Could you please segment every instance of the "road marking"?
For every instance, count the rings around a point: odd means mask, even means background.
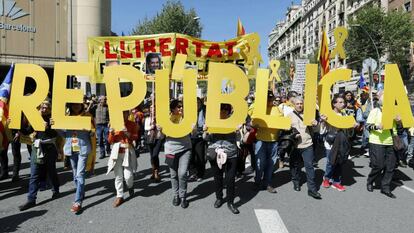
[[[402,184],[394,181],[391,183],[393,183],[399,187],[400,187],[410,192],[414,193],[414,189],[413,189]]]
[[[255,213],[259,223],[262,233],[288,233],[288,231],[286,227],[277,210],[267,209],[254,209]]]
[[[406,190],[411,192],[414,193],[414,189],[412,189],[404,185],[400,186],[402,188],[406,189]]]

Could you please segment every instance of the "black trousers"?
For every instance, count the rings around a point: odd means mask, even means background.
[[[21,154],[21,143],[18,141],[14,142],[11,142],[12,147],[13,161],[13,176],[18,176],[20,170],[21,164],[21,159],[22,161]],[[31,155],[31,145],[27,145],[27,147],[29,155]]]
[[[205,173],[206,154],[205,149],[205,145],[206,147],[205,141],[201,138],[193,138],[192,140],[191,138],[192,144],[192,150],[191,159],[192,167],[196,170],[196,174],[198,178],[203,178]]]
[[[158,169],[160,165],[159,158],[159,154],[161,149],[164,142],[164,139],[156,139],[154,143],[150,144],[148,144],[148,148],[151,159],[151,165],[153,165],[155,169]]]
[[[317,191],[317,188],[315,182],[315,173],[313,165],[314,155],[313,146],[308,146],[310,147],[298,149],[300,148],[295,148],[293,152],[290,157],[290,169],[292,178],[292,182],[296,185],[300,185],[301,173],[301,169],[302,161],[303,161],[306,172],[308,190],[311,191]]]
[[[216,198],[219,199],[223,198],[223,175],[225,171],[225,179],[227,186],[226,190],[227,200],[228,203],[233,203],[235,196],[235,180],[237,164],[237,158],[233,158],[231,159],[227,159],[226,163],[223,166],[220,170],[215,160],[211,161],[210,162],[212,169],[214,173],[215,188]]]
[[[7,158],[8,147],[5,148],[5,149],[1,151],[0,156],[0,164],[1,168],[0,173],[0,177],[3,177],[8,175],[8,156]]]
[[[393,147],[392,145],[381,145],[369,143],[369,149],[371,166],[372,168],[367,180],[368,184],[373,184],[377,177],[382,176],[381,185],[381,190],[385,192],[390,192],[390,183],[391,183],[395,168],[396,158]]]

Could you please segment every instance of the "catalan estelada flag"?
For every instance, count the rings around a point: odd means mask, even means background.
[[[14,69],[14,65],[12,64],[3,82],[0,86],[0,115],[1,119],[0,128],[0,140],[2,149],[6,149],[8,145],[10,137],[9,134],[8,129],[6,129],[6,123],[8,116],[9,113],[8,108],[8,101],[10,97],[11,86],[13,75]]]
[[[328,73],[330,69],[329,64],[329,60],[330,54],[328,46],[328,42],[325,30],[323,30],[322,35],[321,45],[319,50],[318,59],[321,65],[321,78]]]
[[[241,36],[245,35],[245,30],[240,20],[241,19],[238,19],[237,30],[237,36]]]

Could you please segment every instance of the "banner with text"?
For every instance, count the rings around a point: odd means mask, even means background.
[[[247,74],[249,78],[254,78],[261,59],[259,48],[260,39],[257,33],[248,34],[225,41],[221,42],[213,42],[200,39],[181,34],[172,33],[162,34],[137,36],[95,37],[88,38],[89,62],[94,62],[95,70],[92,82],[103,83],[103,71],[104,67],[118,64],[131,65],[145,74],[146,80],[150,81],[154,79],[154,74],[156,69],[166,69],[170,71],[170,75],[175,60],[176,54],[187,54],[186,68],[198,69],[198,79],[208,79],[208,72],[209,62],[214,62],[233,63],[237,65]]]

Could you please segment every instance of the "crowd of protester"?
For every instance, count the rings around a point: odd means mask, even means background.
[[[0,148],[1,180],[9,178],[7,150],[10,143],[12,149],[13,161],[12,182],[18,181],[21,161],[20,144],[26,144],[30,157],[30,177],[27,201],[18,208],[23,211],[36,205],[36,196],[38,191],[50,187],[53,193],[52,198],[59,198],[59,176],[56,170],[56,161],[63,161],[65,170],[72,169],[74,185],[76,189],[71,211],[77,213],[82,210],[82,203],[85,196],[85,176],[94,174],[94,166],[96,157],[109,160],[107,174],[114,172],[114,184],[117,195],[112,207],[119,207],[124,201],[124,180],[130,197],[134,195],[134,174],[137,170],[137,158],[144,152],[149,152],[152,173],[150,179],[157,183],[161,181],[160,170],[160,152],[164,152],[166,165],[168,164],[172,191],[172,204],[184,208],[190,206],[187,197],[187,182],[192,181],[202,182],[206,175],[206,167],[208,161],[213,173],[216,199],[213,206],[218,209],[226,202],[229,209],[234,215],[240,212],[234,202],[235,194],[235,179],[254,172],[254,191],[265,190],[270,193],[277,193],[276,188],[271,185],[275,169],[289,166],[294,191],[301,192],[301,166],[305,168],[308,195],[313,198],[322,199],[315,176],[315,169],[320,158],[326,157],[326,167],[321,183],[323,188],[331,188],[344,192],[346,188],[342,183],[342,178],[346,174],[344,165],[353,156],[366,156],[370,161],[371,170],[367,180],[367,191],[373,192],[376,180],[380,177],[381,183],[377,184],[383,194],[392,198],[396,198],[389,187],[396,168],[401,167],[413,166],[414,128],[403,128],[399,116],[394,121],[393,130],[384,130],[381,123],[382,109],[382,92],[374,93],[371,100],[368,93],[362,92],[357,97],[349,91],[332,95],[332,108],[335,114],[342,116],[353,116],[356,121],[354,127],[347,129],[339,129],[329,124],[326,116],[316,111],[315,118],[310,126],[303,123],[303,97],[292,90],[285,95],[276,95],[271,90],[267,93],[267,114],[273,116],[283,116],[291,118],[292,126],[290,130],[274,129],[263,127],[251,117],[255,110],[254,95],[249,95],[246,100],[249,105],[248,115],[244,124],[228,134],[209,133],[205,121],[206,107],[202,98],[197,98],[198,114],[197,121],[190,135],[179,138],[164,135],[161,127],[157,123],[154,99],[149,98],[133,110],[124,112],[125,128],[119,132],[112,129],[105,96],[84,97],[84,104],[68,104],[67,115],[78,116],[92,116],[92,130],[56,130],[51,127],[55,122],[51,117],[51,101],[44,101],[39,107],[39,111],[44,120],[46,129],[42,132],[35,131],[25,117],[21,118],[21,130],[8,130],[9,138],[3,138]],[[170,121],[179,124],[183,118],[183,104],[181,98],[170,101]],[[232,115],[232,105],[222,104],[220,108],[220,118],[225,119]],[[360,152],[350,152],[355,145],[360,145]],[[399,149],[394,145],[397,137],[401,143]],[[222,195],[226,186],[226,200]]]

